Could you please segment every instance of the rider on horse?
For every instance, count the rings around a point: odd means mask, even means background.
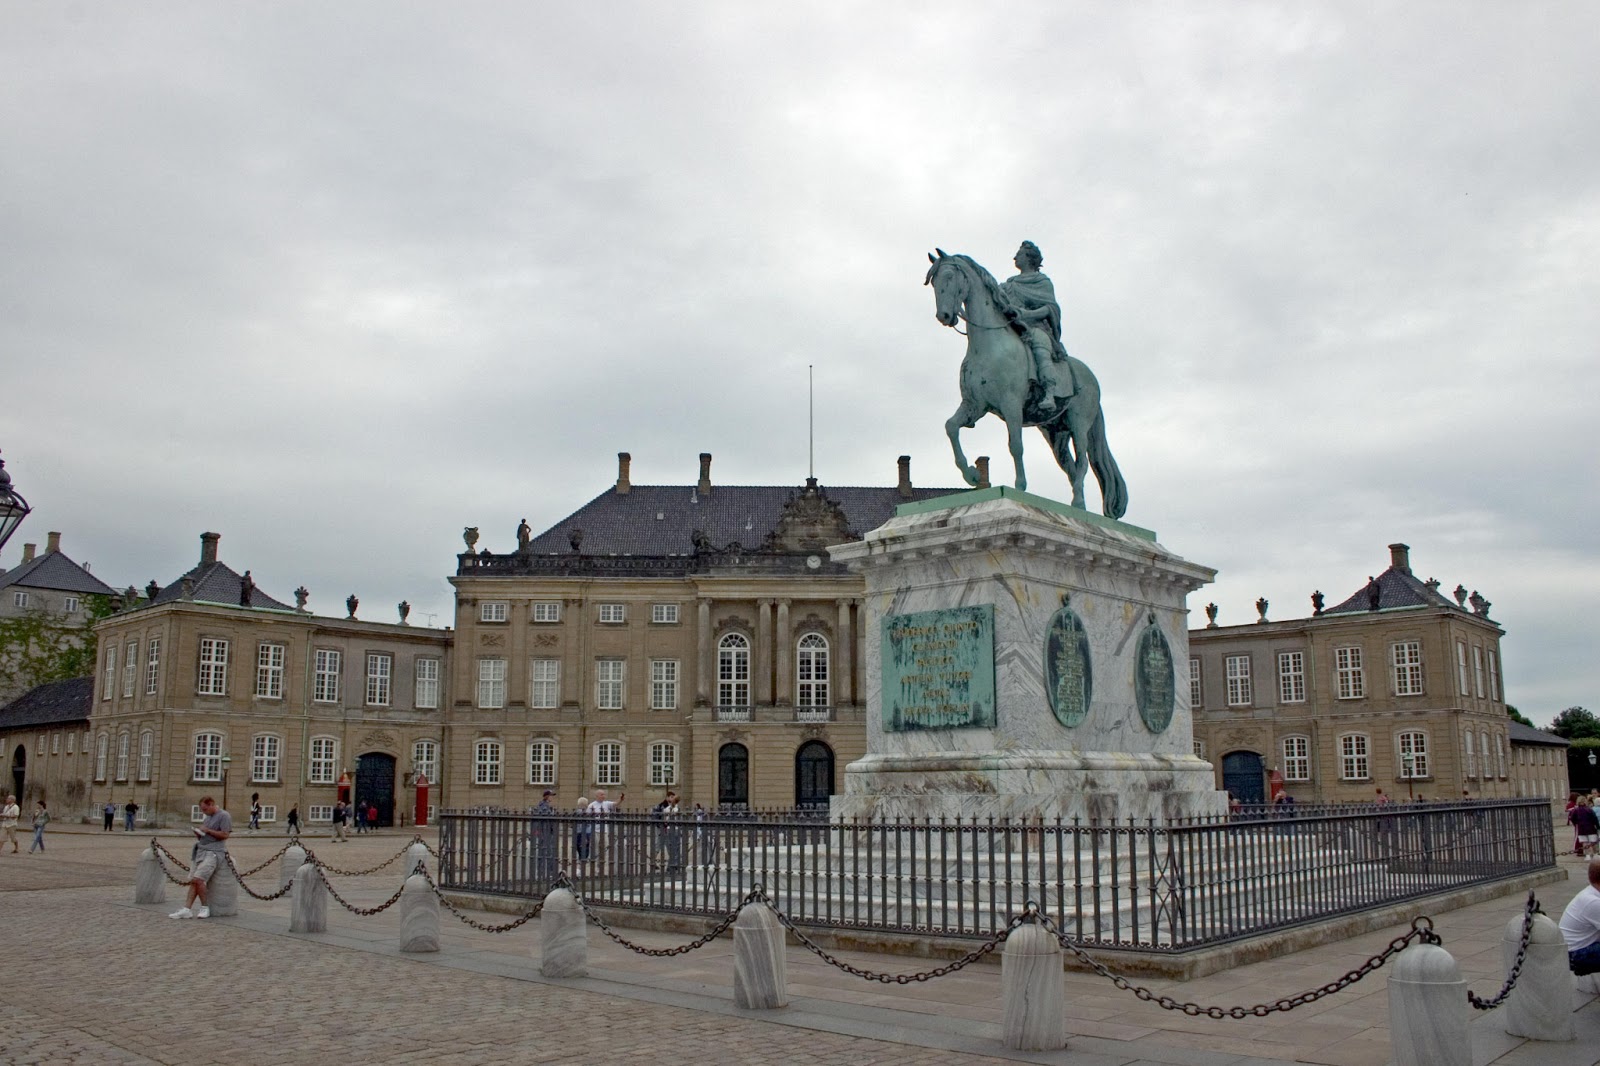
[[[1008,319],[1027,344],[1033,357],[1037,379],[1043,392],[1037,406],[1038,416],[1051,416],[1058,410],[1058,397],[1062,407],[1075,390],[1069,363],[1064,382],[1057,378],[1056,361],[1066,364],[1067,355],[1061,340],[1061,313],[1050,278],[1041,271],[1042,253],[1033,242],[1024,240],[1013,259],[1020,273],[1008,279],[1000,288],[1009,305],[1004,309]]]

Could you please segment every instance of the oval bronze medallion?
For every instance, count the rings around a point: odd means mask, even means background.
[[[1092,698],[1092,675],[1089,642],[1082,621],[1068,608],[1064,596],[1062,608],[1055,613],[1047,627],[1045,639],[1045,680],[1053,713],[1064,727],[1074,727],[1082,723],[1087,716]]]
[[[1172,719],[1175,707],[1175,683],[1174,660],[1165,635],[1153,621],[1140,637],[1135,664],[1135,690],[1136,702],[1142,721],[1152,733],[1160,733],[1166,730]]]

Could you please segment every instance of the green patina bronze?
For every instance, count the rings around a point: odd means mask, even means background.
[[[1092,673],[1089,640],[1082,622],[1068,604],[1068,597],[1063,595],[1063,606],[1054,615],[1046,628],[1045,643],[1046,686],[1053,712],[1062,725],[1071,728],[1080,724],[1087,718],[1092,698]]]
[[[890,616],[882,620],[882,728],[887,732],[936,729],[993,728],[996,722],[993,605],[981,605]]]
[[[1116,519],[1109,518],[1032,493],[1005,486],[992,486],[985,489],[972,489],[897,505],[895,513],[897,517],[928,513],[1000,499],[1012,499],[1038,509],[1072,518],[1077,521],[1115,530],[1152,542],[1158,539],[1156,532]]]
[[[1165,636],[1152,619],[1140,638],[1135,656],[1135,699],[1141,719],[1150,731],[1159,734],[1167,729],[1174,715],[1176,693],[1174,659]]]

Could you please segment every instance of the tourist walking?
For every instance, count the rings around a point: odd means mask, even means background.
[[[131,832],[135,830],[137,814],[140,808],[137,803],[130,799],[128,803],[124,806],[125,826],[125,832]]]
[[[1580,796],[1571,816],[1576,833],[1580,854],[1593,857],[1600,846],[1600,819],[1587,796]]]
[[[297,804],[291,806],[286,818],[288,834],[292,836],[298,836],[300,831],[300,819]]]
[[[378,827],[378,810],[375,804],[369,803],[366,812],[366,820],[368,828],[368,832],[375,832]]]
[[[357,836],[363,834],[366,828],[366,820],[365,805],[357,801],[354,805],[354,820],[355,826],[354,831]]]
[[[348,810],[343,801],[337,801],[332,812],[333,842],[347,842],[345,828]]]
[[[116,806],[113,801],[108,799],[102,810],[103,816],[103,831],[108,832],[112,830],[116,814]]]
[[[0,808],[0,835],[0,849],[3,849],[3,843],[8,841],[12,846],[12,853],[19,851],[16,833],[16,828],[20,815],[20,811],[14,794],[8,794],[5,798],[5,803]]]
[[[260,819],[262,812],[262,806],[259,800],[259,793],[253,793],[251,797],[250,819],[249,826],[250,830],[258,830],[260,827]]]
[[[168,916],[175,919],[197,918],[202,920],[210,916],[207,897],[209,883],[227,857],[225,843],[231,833],[231,818],[228,812],[217,806],[213,798],[208,795],[202,797],[199,805],[204,818],[201,825],[194,829],[196,840],[192,853],[192,859],[186,904]]]
[[[32,821],[34,832],[33,842],[30,848],[30,853],[36,850],[45,851],[44,836],[44,830],[51,818],[44,800],[40,800],[37,804]]]

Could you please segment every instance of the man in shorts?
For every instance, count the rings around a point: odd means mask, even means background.
[[[1569,952],[1569,967],[1575,975],[1586,975],[1600,972],[1600,858],[1589,861],[1587,875],[1589,884],[1572,899],[1561,918],[1559,927]]]
[[[0,848],[5,841],[11,843],[13,853],[18,851],[16,832],[20,811],[15,795],[6,795],[3,807],[0,807],[0,833],[4,834],[0,841]]]
[[[202,824],[193,830],[196,834],[186,905],[168,916],[175,919],[197,918],[204,919],[211,915],[206,903],[207,886],[226,856],[225,843],[231,832],[231,818],[228,813],[217,806],[213,798],[207,794],[200,801],[200,808],[204,816]]]

